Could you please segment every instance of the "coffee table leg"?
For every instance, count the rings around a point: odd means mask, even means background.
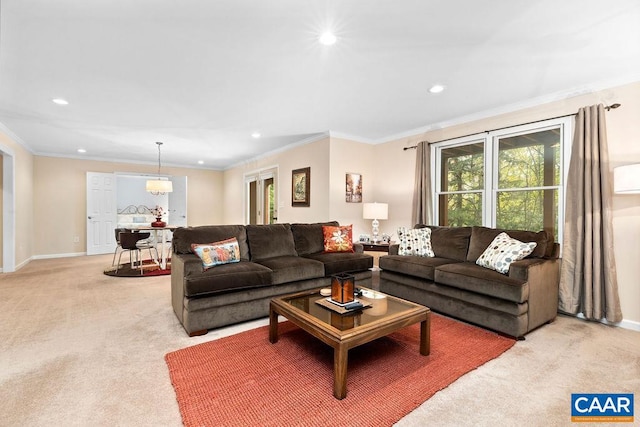
[[[346,397],[346,383],[347,375],[348,353],[346,346],[340,345],[334,348],[334,397],[338,399],[342,399]]]
[[[276,343],[278,340],[278,313],[274,310],[272,306],[270,306],[269,315],[270,320],[269,323],[269,339],[270,343]]]
[[[430,354],[430,313],[427,313],[426,319],[420,323],[420,354],[425,356]]]

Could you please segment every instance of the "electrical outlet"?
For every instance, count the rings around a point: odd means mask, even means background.
[[[75,236],[73,240],[74,243],[79,243],[80,239],[79,241],[79,236]]]

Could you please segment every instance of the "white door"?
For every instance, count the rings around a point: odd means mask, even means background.
[[[114,231],[117,221],[116,200],[116,174],[104,173],[87,172],[87,255],[93,255],[113,252],[116,245]]]
[[[187,226],[187,176],[173,176],[169,179],[173,182],[173,192],[169,193],[169,216],[168,220],[170,225],[185,227]]]

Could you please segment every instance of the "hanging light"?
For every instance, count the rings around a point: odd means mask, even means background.
[[[146,191],[147,191],[154,195],[162,195],[173,191],[172,181],[158,177],[158,179],[151,179],[146,181]],[[162,142],[156,142],[158,149],[158,175],[160,175],[161,163],[161,148]]]

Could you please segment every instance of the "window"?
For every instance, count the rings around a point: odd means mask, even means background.
[[[436,223],[445,226],[464,226],[481,225],[506,229],[517,229],[534,231],[547,230],[553,233],[558,242],[562,237],[564,178],[569,158],[571,122],[569,118],[563,118],[505,129],[433,144],[432,149],[435,174],[435,201]]]

